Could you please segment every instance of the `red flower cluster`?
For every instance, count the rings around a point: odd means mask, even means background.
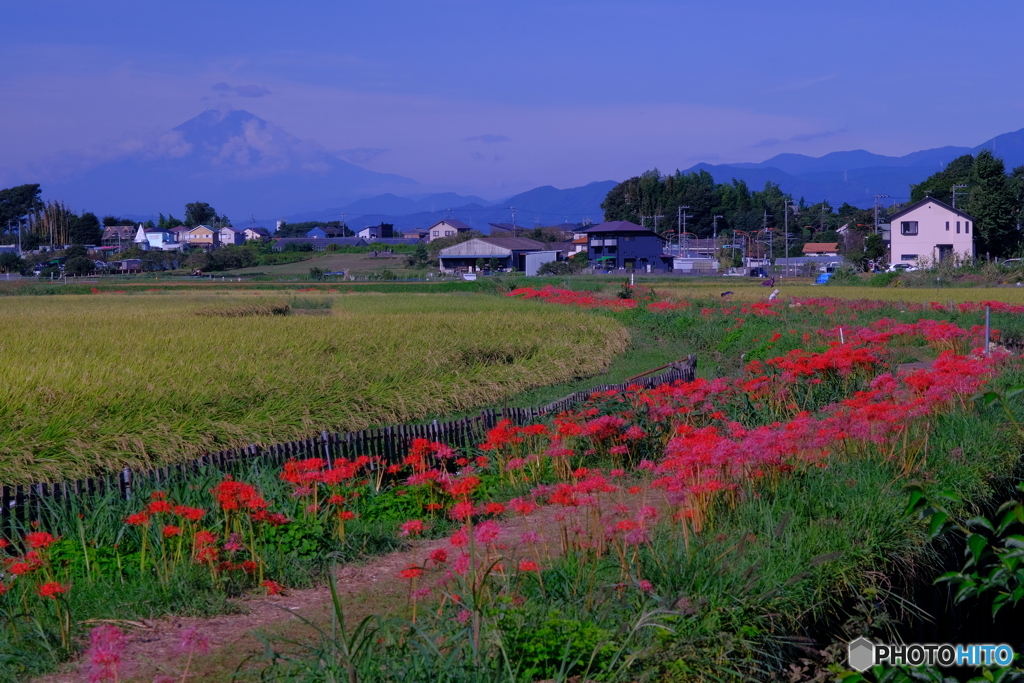
[[[537,299],[550,303],[585,308],[605,308],[613,310],[623,310],[637,307],[637,301],[633,299],[611,299],[598,297],[589,292],[579,292],[557,288],[547,285],[539,290],[529,287],[515,289],[507,294],[507,296],[525,299]]]

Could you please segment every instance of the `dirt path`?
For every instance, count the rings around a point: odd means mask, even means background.
[[[206,618],[169,618],[141,623],[136,626],[123,625],[127,634],[127,644],[120,670],[120,681],[152,682],[162,677],[181,678],[188,655],[181,650],[182,635],[193,627],[209,641],[209,653],[192,659],[188,678],[197,681],[228,681],[240,666],[255,669],[264,648],[254,633],[300,635],[312,631],[293,616],[299,615],[316,623],[328,623],[332,611],[329,587],[290,591],[284,596],[254,596],[238,601],[247,613]],[[448,538],[412,541],[409,549],[371,558],[364,563],[347,565],[337,570],[336,581],[348,625],[353,625],[371,614],[398,614],[406,610],[408,584],[398,573],[411,564],[422,563],[431,550],[448,546]],[[524,531],[538,532],[556,546],[559,526],[554,507],[542,507],[527,518],[519,516],[502,521],[500,541],[513,549]],[[88,680],[88,661],[77,661],[68,664],[58,673],[35,679],[41,683],[61,683]]]

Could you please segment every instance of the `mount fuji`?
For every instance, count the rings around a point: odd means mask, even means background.
[[[180,212],[187,202],[208,201],[220,211],[240,219],[247,214],[270,216],[324,206],[345,204],[359,198],[387,192],[415,192],[418,183],[402,176],[374,172],[338,158],[315,143],[301,140],[250,112],[208,110],[171,130],[129,155],[97,165],[80,174],[43,185],[45,199],[59,199],[73,207],[84,207],[97,213],[152,214],[158,210]]]

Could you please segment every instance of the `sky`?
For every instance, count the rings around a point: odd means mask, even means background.
[[[858,0],[756,2],[457,0],[295,2],[237,1],[37,0],[5,6],[0,31],[0,187],[19,182],[40,182],[138,150],[206,109],[246,109],[295,136],[372,170],[407,176],[429,189],[458,191],[494,198],[542,185],[572,187],[598,180],[621,180],[655,167],[666,172],[698,163],[757,162],[784,151],[818,156],[836,150],[863,149],[892,156],[944,145],[974,146],[998,134],[1024,128],[1024,74],[1018,54],[1024,4],[1015,0],[980,3]]]

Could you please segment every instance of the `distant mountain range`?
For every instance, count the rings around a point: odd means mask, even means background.
[[[494,202],[489,202],[478,197],[457,195],[452,193],[435,194],[415,200],[388,194],[360,200],[339,208],[290,215],[285,217],[286,222],[329,221],[344,219],[352,227],[363,227],[383,222],[392,224],[399,230],[427,227],[444,218],[458,219],[487,234],[491,223],[509,223],[515,220],[516,225],[532,228],[537,225],[551,225],[565,222],[580,223],[586,221],[599,222],[604,219],[600,205],[617,181],[594,182],[578,188],[559,189],[549,186],[540,187]]]
[[[207,111],[193,118],[133,152],[95,166],[84,172],[43,186],[45,199],[60,199],[72,207],[139,220],[149,219],[160,208],[180,213],[187,202],[207,201],[242,225],[253,214],[269,228],[281,217],[290,222],[344,220],[355,228],[387,221],[400,229],[426,227],[446,216],[459,219],[486,232],[489,223],[510,222],[525,226],[603,220],[600,205],[616,181],[602,181],[562,190],[547,185],[497,201],[452,193],[424,194],[416,181],[402,176],[371,171],[343,160],[314,143],[300,140],[248,111]],[[835,207],[845,202],[862,207],[872,206],[875,195],[889,195],[885,203],[907,200],[910,185],[920,182],[958,156],[989,148],[1005,160],[1008,170],[1024,163],[1024,129],[998,136],[975,147],[941,147],[892,158],[860,150],[829,153],[821,157],[783,153],[759,163],[697,164],[686,171],[707,170],[718,182],[745,181],[751,189],[762,189],[766,181],[778,183],[785,192],[813,203],[826,199]]]
[[[900,157],[883,156],[860,150],[830,153],[818,158],[795,154],[781,154],[760,163],[742,163],[715,165],[700,163],[685,172],[705,170],[721,183],[730,182],[734,179],[745,181],[751,189],[762,189],[766,181],[774,182],[797,199],[803,197],[811,204],[827,199],[836,208],[844,202],[864,208],[873,205],[875,195],[889,195],[883,202],[906,201],[910,194],[910,185],[919,183],[959,156],[988,149],[1004,160],[1008,170],[1024,163],[1024,129],[1000,135],[973,148],[950,146],[916,152]]]

